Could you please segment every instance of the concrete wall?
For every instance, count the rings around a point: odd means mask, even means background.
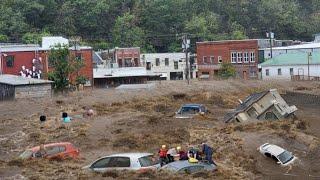
[[[262,67],[262,79],[265,80],[279,79],[284,80],[291,80],[290,69],[291,68],[293,68],[293,75],[302,75],[307,76],[308,74],[308,66],[306,65],[292,65],[290,66],[270,66]],[[310,76],[315,76],[320,77],[320,64],[316,65],[310,65]],[[278,75],[278,69],[281,69],[281,75]],[[269,76],[266,76],[266,71],[269,70]]]
[[[185,79],[185,75],[184,77],[186,67],[185,56],[185,54],[183,53],[153,53],[149,54],[141,54],[141,60],[145,62],[146,65],[148,62],[151,63],[151,69],[150,71],[154,73],[159,73],[166,74],[167,76],[167,80],[170,80],[170,72],[182,72],[183,74],[183,79]],[[167,67],[165,64],[165,59],[168,58],[169,60],[169,64]],[[178,62],[178,69],[175,69],[174,66],[174,62]],[[159,58],[160,62],[159,66],[156,65],[156,59]]]
[[[16,86],[15,89],[15,99],[28,98],[34,98],[47,97],[51,97],[51,84],[41,84],[37,85],[32,85]]]

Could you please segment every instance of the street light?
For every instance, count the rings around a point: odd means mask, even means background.
[[[1,76],[3,73],[3,69],[2,56],[7,57],[8,55],[4,53],[3,54],[0,50],[0,72]]]

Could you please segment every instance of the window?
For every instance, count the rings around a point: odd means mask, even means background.
[[[160,64],[160,59],[158,58],[156,58],[156,66],[159,66]]]
[[[178,62],[176,60],[174,63],[174,69],[178,69]]]
[[[6,57],[6,66],[9,67],[13,67],[14,65],[14,56],[10,55]]]
[[[268,120],[277,120],[278,119],[276,115],[272,112],[267,112],[265,116],[265,119]]]
[[[205,55],[203,58],[203,64],[207,64],[207,57]]]
[[[271,75],[269,73],[269,69],[266,69],[266,76],[267,76]]]
[[[151,155],[149,156],[142,157],[138,159],[140,163],[141,167],[147,167],[152,166],[157,164],[159,162]]]
[[[249,112],[247,112],[250,117],[253,118],[257,118],[258,114],[258,113],[254,107],[252,107],[247,111]]]
[[[67,149],[63,146],[50,146],[52,147],[48,147],[44,148],[46,149],[46,154],[50,156],[53,155],[60,153],[65,151]]]
[[[278,75],[282,75],[281,68],[279,68],[278,71]]]
[[[293,76],[294,74],[293,68],[290,68],[290,75]]]
[[[75,55],[75,59],[80,61],[81,59],[82,61],[82,57],[83,58],[81,53],[76,53]]]
[[[222,63],[222,57],[220,56],[218,56],[218,63]]]
[[[242,63],[243,56],[241,52],[238,52],[237,55],[237,61],[238,63]]]
[[[151,70],[151,62],[147,62],[146,64],[146,68],[147,70]]]
[[[89,168],[106,168],[111,158],[109,156],[108,158],[104,158],[99,160],[92,164],[93,165]]]
[[[231,55],[231,63],[236,63],[237,61],[237,53],[236,52],[232,52]]]
[[[130,167],[130,158],[126,157],[112,157],[108,164],[107,163],[107,167]]]
[[[248,52],[244,52],[243,56],[244,54],[244,63],[248,63],[249,61],[249,53]]]
[[[169,66],[169,58],[165,58],[165,66]]]
[[[255,62],[255,54],[256,53],[252,52],[250,54],[250,62]]]
[[[210,59],[210,64],[213,64],[214,62],[214,56],[211,56]]]

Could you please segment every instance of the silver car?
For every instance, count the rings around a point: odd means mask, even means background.
[[[124,153],[120,154],[116,154],[108,156],[103,157],[95,161],[89,165],[82,168],[85,169],[89,169],[93,171],[100,172],[104,172],[110,170],[130,170],[139,171],[152,170],[156,170],[161,167],[160,166],[159,161],[154,158],[153,154],[147,153]]]
[[[182,106],[176,113],[176,118],[191,118],[195,116],[195,115],[199,115],[199,114],[203,115],[208,112],[207,111],[207,110],[205,106],[200,104],[186,104]]]
[[[258,150],[259,150],[261,154],[266,155],[264,156],[269,157],[271,158],[277,162],[277,164],[279,164],[283,166],[286,166],[292,163],[296,160],[296,157],[290,152],[276,145],[271,144],[267,143],[266,143],[262,145],[261,145]]]
[[[181,161],[177,161],[167,164],[160,169],[170,171],[176,173],[188,173],[190,174],[202,171],[209,171],[213,172],[217,170],[217,168],[215,165],[204,162],[192,163],[188,162],[188,160],[185,160]]]

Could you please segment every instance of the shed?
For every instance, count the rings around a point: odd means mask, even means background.
[[[38,79],[27,78],[19,76],[11,75],[6,75],[8,74],[4,75],[0,75],[0,101],[6,100],[10,100],[26,98],[52,97],[51,96],[51,92],[52,86],[53,81]]]

